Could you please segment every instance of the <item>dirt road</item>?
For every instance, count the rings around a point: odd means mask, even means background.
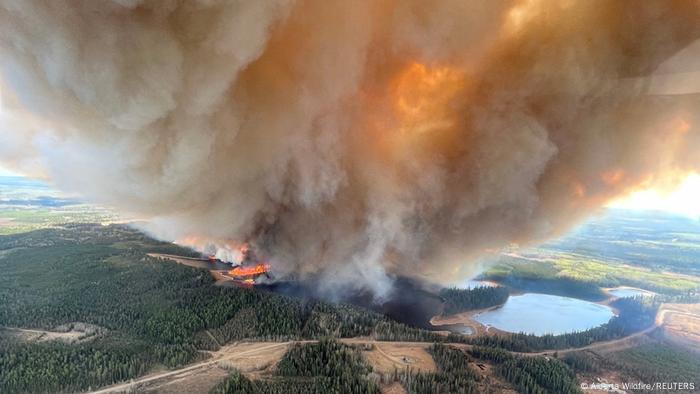
[[[181,379],[189,374],[198,373],[207,368],[211,368],[234,359],[243,359],[247,356],[254,357],[259,357],[260,355],[277,353],[279,358],[285,352],[274,352],[281,348],[285,349],[295,343],[315,343],[315,340],[293,341],[269,343],[247,343],[245,350],[240,349],[241,343],[225,346],[218,351],[212,353],[212,357],[206,360],[189,365],[176,370],[152,373],[131,381],[114,385],[92,392],[92,394],[123,393],[136,388],[158,384],[171,379]],[[415,350],[424,350],[433,344],[429,342],[404,342],[378,341],[364,337],[362,338],[344,338],[339,340],[343,343],[357,345],[371,345],[386,358],[398,364],[405,362],[402,358],[387,354],[382,350],[386,347],[390,348],[403,347],[412,350],[415,357]],[[618,340],[598,343],[584,348],[557,350],[560,354],[577,350],[597,348],[603,346],[609,346],[614,343],[626,340],[632,336]],[[525,356],[541,356],[553,353],[555,349],[536,353],[512,353]],[[449,345],[466,350],[471,349],[472,345],[457,343],[449,343]],[[634,334],[633,336],[643,335],[653,328]],[[428,370],[433,368],[424,368]]]
[[[634,346],[634,340],[650,333],[659,327],[663,325],[667,314],[670,313],[678,313],[675,311],[669,310],[665,308],[665,304],[661,304],[655,320],[655,324],[641,331],[635,333],[628,336],[612,340],[596,342],[592,344],[583,347],[571,348],[556,350],[549,350],[533,353],[517,353],[523,355],[551,355],[556,351],[559,355],[577,351],[598,351],[610,349],[620,350],[629,347]]]
[[[292,342],[277,342],[273,343],[259,343],[260,345],[244,351],[228,353],[236,344],[223,347],[220,351],[214,352],[212,357],[206,360],[186,366],[176,370],[161,372],[149,374],[129,382],[114,385],[92,392],[94,394],[118,393],[127,392],[132,388],[154,382],[158,380],[179,376],[186,373],[213,366],[220,362],[228,360],[235,357],[239,357],[251,354],[257,354],[277,348],[289,346]]]
[[[227,361],[244,359],[248,356],[253,357],[261,357],[267,354],[274,355],[275,360],[271,359],[266,361],[276,362],[284,352],[279,350],[285,349],[295,343],[314,343],[316,340],[306,340],[302,341],[272,342],[242,342],[224,346],[220,350],[211,353],[212,357],[206,360],[186,366],[176,370],[152,373],[131,381],[114,385],[92,392],[94,394],[118,393],[167,379],[171,379],[212,367]],[[553,349],[532,353],[510,352],[522,356],[540,356],[551,355],[556,352],[560,355],[575,351],[615,349],[633,346],[635,339],[644,336],[663,324],[668,313],[675,313],[662,305],[657,315],[655,324],[646,329],[626,337],[608,341],[594,343],[585,347],[562,349]],[[386,354],[382,349],[386,347],[392,348],[399,347],[418,349],[426,349],[433,344],[429,342],[404,342],[378,341],[368,337],[342,338],[342,343],[358,345],[372,345],[389,360],[399,363],[402,359],[390,354]],[[471,349],[472,345],[457,343],[448,343],[449,345],[466,350]]]
[[[40,342],[59,341],[71,344],[93,339],[104,330],[96,326],[82,324],[81,329],[71,327],[61,331],[53,331],[0,326],[0,332],[4,331],[8,334],[13,335],[23,341],[30,342]]]

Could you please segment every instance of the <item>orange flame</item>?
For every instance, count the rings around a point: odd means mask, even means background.
[[[233,268],[229,273],[230,275],[236,277],[246,277],[260,275],[264,274],[268,272],[270,268],[269,264],[262,263],[254,266],[246,267],[241,266]]]

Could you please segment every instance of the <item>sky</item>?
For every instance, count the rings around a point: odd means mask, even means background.
[[[19,175],[1,166],[0,167],[0,176],[8,176]]]
[[[608,204],[609,207],[617,208],[641,210],[657,210],[680,214],[698,219],[700,219],[700,174],[690,174],[680,185],[677,189],[667,192],[662,192],[652,189],[638,191]]]

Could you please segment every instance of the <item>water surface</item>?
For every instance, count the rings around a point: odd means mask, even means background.
[[[526,293],[521,295],[511,296],[503,306],[498,308],[475,315],[474,319],[487,326],[491,326],[507,332],[521,332],[538,335],[551,334],[555,335],[585,330],[602,325],[614,316],[612,309],[606,306],[573,298],[535,293]]]
[[[457,323],[453,324],[437,325],[431,327],[432,330],[440,330],[451,331],[449,332],[465,335],[473,335],[474,331],[472,328],[461,323]]]
[[[650,296],[654,294],[645,290],[635,288],[625,287],[621,287],[619,288],[611,289],[607,291],[607,292],[615,297],[622,298],[627,297],[646,296]]]

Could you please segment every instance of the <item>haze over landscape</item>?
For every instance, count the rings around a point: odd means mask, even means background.
[[[353,1],[82,0],[74,1],[0,1],[0,393],[148,392],[165,393],[465,393],[700,392],[700,3],[692,0],[576,0],[557,3],[537,0]]]

